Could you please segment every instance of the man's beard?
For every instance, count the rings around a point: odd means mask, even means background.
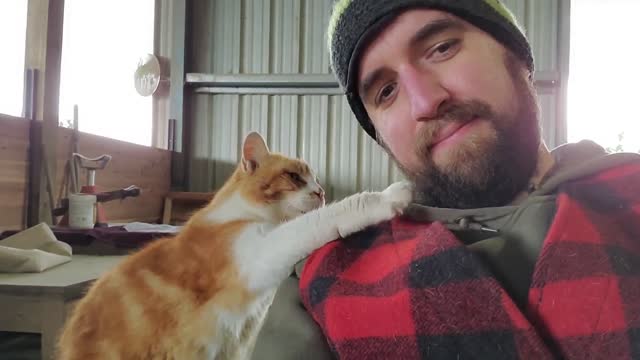
[[[535,91],[531,84],[519,74],[515,60],[507,58],[506,63],[515,85],[516,90],[515,99],[520,102],[516,113],[509,116],[496,114],[488,104],[478,101],[460,102],[452,101],[442,106],[436,119],[424,123],[416,148],[417,155],[425,161],[421,170],[411,171],[395,161],[404,173],[415,185],[415,202],[427,206],[461,209],[500,206],[510,203],[518,194],[526,189],[536,169],[540,136],[538,124],[538,107],[535,96]],[[458,148],[449,150],[447,156],[448,164],[441,166],[435,163],[431,149],[435,136],[451,122],[467,123],[475,118],[492,124],[493,136],[484,134],[482,138],[470,134]]]

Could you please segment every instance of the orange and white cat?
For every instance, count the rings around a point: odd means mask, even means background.
[[[79,302],[65,325],[58,344],[58,356],[60,360],[85,359],[249,359],[259,330],[278,286],[291,272],[294,264],[324,244],[400,214],[411,200],[411,188],[407,182],[394,183],[382,192],[362,192],[325,206],[324,192],[308,165],[302,161],[270,152],[261,136],[251,132],[243,142],[242,159],[235,171],[208,205],[194,214],[177,235],[155,241],[122,261],[115,269],[98,279]]]

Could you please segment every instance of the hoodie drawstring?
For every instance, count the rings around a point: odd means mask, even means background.
[[[472,216],[467,216],[456,219],[455,222],[460,228],[460,230],[477,230],[487,232],[498,233],[500,230],[493,229],[485,226],[473,220]]]

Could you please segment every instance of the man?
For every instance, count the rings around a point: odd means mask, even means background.
[[[331,243],[315,252],[280,288],[256,344],[253,359],[455,359],[640,358],[640,156],[632,154],[607,155],[594,143],[569,144],[549,152],[540,139],[537,99],[532,84],[534,63],[528,42],[511,14],[497,0],[337,0],[328,33],[332,67],[361,126],[392,156],[416,186],[416,202],[405,218],[376,226],[349,238]]]
[[[636,154],[606,155],[603,149],[591,142],[571,143],[550,151],[540,139],[538,102],[533,84],[534,61],[528,41],[512,14],[498,0],[337,0],[329,25],[328,37],[332,68],[359,123],[391,156],[416,187],[415,204],[403,218],[371,228],[347,239],[336,241],[313,253],[301,272],[300,291],[303,304],[318,325],[329,346],[324,348],[306,317],[281,307],[285,299],[294,305],[293,294],[277,297],[261,340],[275,336],[274,319],[286,319],[307,334],[297,339],[291,330],[288,345],[308,348],[308,357],[327,358],[326,348],[341,359],[457,359],[640,358],[640,157]],[[254,358],[266,358],[265,345],[259,341]]]

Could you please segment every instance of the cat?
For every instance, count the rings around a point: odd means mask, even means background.
[[[257,335],[279,284],[290,275],[295,264],[314,250],[330,242],[401,214],[412,199],[412,186],[407,182],[396,182],[380,192],[362,192],[325,205],[324,191],[310,167],[302,160],[287,157],[270,151],[260,133],[250,132],[242,143],[242,157],[234,172],[208,205],[195,212],[177,234],[154,241],[128,256],[111,271],[98,279],[78,302],[62,330],[57,347],[58,358],[62,360],[89,359],[250,359]]]

